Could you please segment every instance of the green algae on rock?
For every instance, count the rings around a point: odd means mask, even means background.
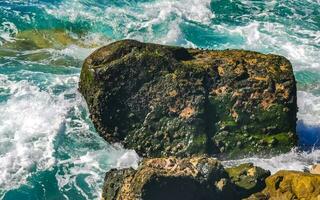
[[[288,60],[280,56],[241,50],[225,50],[221,51],[192,49],[144,43],[132,40],[123,40],[98,49],[85,60],[80,77],[79,89],[87,102],[93,123],[100,135],[110,142],[120,142],[127,148],[134,149],[142,156],[154,157],[171,155],[180,156],[187,156],[192,154],[205,153],[222,156],[226,158],[244,156],[260,153],[266,155],[289,151],[297,143],[296,130],[296,85],[291,64]]]
[[[262,191],[265,187],[265,179],[271,175],[270,171],[262,169],[262,168],[254,166],[252,163],[245,163],[234,167],[227,168],[225,169],[231,179],[231,181],[235,184],[238,195],[239,196],[244,197],[242,198],[247,197],[254,193]]]

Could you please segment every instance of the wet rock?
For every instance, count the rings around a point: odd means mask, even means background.
[[[217,160],[206,156],[194,156],[190,158],[180,159],[174,157],[162,158],[146,159],[142,162],[137,170],[130,169],[118,170],[112,170],[107,173],[103,190],[102,197],[103,200],[165,200],[177,200],[181,199],[186,200],[201,200],[224,199],[240,199],[236,194],[234,187],[222,166]]]
[[[316,164],[312,166],[310,170],[310,173],[315,174],[319,174],[320,176],[320,164]]]
[[[267,55],[249,51],[237,50],[214,51],[193,49],[142,43],[131,40],[123,40],[111,44],[97,50],[85,60],[81,74],[79,88],[86,100],[89,108],[92,120],[98,132],[110,143],[121,142],[126,148],[135,149],[142,156],[155,157],[168,155],[183,156],[201,153],[205,153],[217,155],[227,158],[252,155],[258,152],[266,155],[289,151],[297,143],[296,130],[296,85],[291,65],[288,60],[283,57],[274,55]],[[272,137],[279,141],[264,149],[265,144],[269,144]],[[215,145],[215,140],[224,143],[224,149]],[[162,132],[164,137],[153,137],[156,132]],[[229,134],[216,134],[226,130]],[[181,144],[181,148],[176,148],[177,144]],[[237,146],[238,140],[243,145]],[[261,145],[258,141],[265,141]],[[292,132],[293,136],[289,137]]]
[[[270,171],[262,169],[262,168],[254,166],[252,163],[246,163],[235,167],[227,168],[226,169],[227,172],[231,179],[231,180],[237,187],[238,196],[245,197],[247,197],[254,193],[261,191],[265,188],[265,180],[269,175],[270,177]]]
[[[286,171],[282,170],[284,171],[280,171],[266,179],[266,188],[262,192],[254,194],[247,199],[252,200],[287,200],[291,199],[304,200],[302,199],[309,200],[315,200],[319,199],[320,195],[320,175],[313,174],[304,172],[292,171]]]

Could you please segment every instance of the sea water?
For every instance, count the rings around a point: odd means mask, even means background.
[[[64,199],[99,199],[105,172],[112,168],[137,167],[138,157],[134,151],[124,149],[119,145],[110,145],[98,136],[90,120],[86,103],[77,90],[81,65],[84,59],[98,47],[120,39],[129,38],[147,42],[211,49],[241,48],[266,53],[273,53],[285,56],[292,62],[298,87],[298,123],[297,128],[300,141],[300,150],[294,149],[289,153],[266,159],[254,157],[239,160],[225,161],[224,165],[232,165],[244,162],[252,162],[274,172],[280,169],[303,170],[310,165],[320,161],[320,152],[317,148],[320,143],[320,0],[272,0],[268,1],[256,0],[127,0],[0,0],[0,198],[5,200]],[[33,30],[38,33],[59,31],[71,37],[71,41],[63,46],[55,46],[56,40],[41,47],[34,45],[18,45],[22,35]],[[31,33],[27,37],[34,37]]]

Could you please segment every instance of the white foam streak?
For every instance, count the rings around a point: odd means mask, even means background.
[[[93,52],[96,48],[86,48],[80,47],[76,45],[71,45],[66,48],[61,50],[50,49],[49,52],[54,56],[61,57],[68,56],[74,58],[74,59],[83,60]]]
[[[258,166],[271,171],[271,173],[275,173],[280,170],[294,170],[303,171],[307,169],[311,166],[316,163],[319,163],[320,159],[320,150],[315,150],[311,152],[299,152],[295,150],[292,150],[291,152],[284,154],[279,155],[271,158],[265,158],[253,157],[239,160],[235,160],[225,161],[222,163],[227,167],[250,162],[257,166]]]

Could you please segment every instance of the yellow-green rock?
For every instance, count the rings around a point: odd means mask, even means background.
[[[226,168],[226,170],[233,183],[237,186],[237,190],[239,194],[242,194],[240,196],[244,197],[248,197],[249,196],[253,193],[258,192],[264,189],[265,185],[265,180],[269,175],[270,177],[270,171],[262,169],[262,168],[255,166],[251,163],[246,163],[234,167]]]
[[[102,194],[102,200],[209,200],[220,199],[229,200],[239,199],[233,190],[232,183],[228,180],[228,176],[219,161],[216,160],[207,156],[193,156],[193,157],[181,159],[174,157],[147,159],[142,162],[137,170],[130,169],[118,170],[112,170],[107,173]]]
[[[271,200],[320,200],[320,175],[313,174],[304,172],[292,171],[288,171],[282,170],[284,171],[280,171],[266,179],[266,188],[260,193],[251,196],[248,200],[266,200],[264,199]]]

